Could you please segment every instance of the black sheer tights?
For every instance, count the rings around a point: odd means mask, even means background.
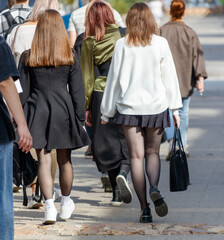
[[[127,141],[130,156],[132,181],[142,209],[146,208],[148,204],[147,201],[146,188],[146,184],[145,171],[149,182],[150,186],[158,186],[160,174],[160,161],[159,152],[160,146],[163,130],[163,128],[145,128],[129,126],[123,126],[124,133]],[[143,163],[145,158],[145,164]]]
[[[44,149],[38,149],[40,150],[36,150],[38,158],[39,164],[38,174],[38,178],[41,190],[46,200],[48,199],[52,199],[53,195],[53,182],[51,172],[51,167],[52,161],[50,152],[48,152]],[[57,159],[59,167],[59,179],[61,190],[63,196],[68,196],[70,193],[72,188],[73,176],[73,171],[71,161],[71,150],[65,149],[58,149],[57,152]]]

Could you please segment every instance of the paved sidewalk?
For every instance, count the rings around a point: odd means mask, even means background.
[[[92,160],[84,157],[85,148],[73,152],[74,181],[73,186],[72,197],[76,204],[76,209],[71,219],[65,222],[60,220],[52,226],[44,226],[40,224],[44,214],[44,208],[37,210],[29,210],[22,206],[22,193],[14,193],[15,213],[15,240],[40,240],[44,239],[51,240],[68,240],[72,239],[83,240],[107,239],[114,240],[124,240],[128,239],[135,240],[149,239],[158,240],[214,240],[224,239],[224,193],[223,189],[224,179],[224,58],[224,17],[211,17],[207,18],[198,18],[186,19],[186,23],[196,30],[204,47],[209,78],[205,83],[206,91],[202,97],[196,91],[192,98],[190,112],[189,146],[190,152],[189,164],[191,184],[186,192],[169,193],[169,163],[164,160],[167,153],[168,143],[161,144],[161,176],[159,188],[169,207],[169,214],[163,218],[156,216],[152,203],[153,224],[139,224],[139,218],[140,212],[137,198],[129,177],[129,181],[134,197],[132,203],[118,207],[110,207],[111,193],[104,193],[100,180],[101,176]],[[60,206],[60,199],[55,203],[59,212]],[[56,186],[58,187],[58,176]],[[30,189],[28,191],[30,197]]]

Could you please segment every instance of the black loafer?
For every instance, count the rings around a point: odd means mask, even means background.
[[[152,217],[150,208],[146,207],[148,208],[146,208],[141,211],[140,220],[141,223],[151,223],[152,221]]]
[[[166,203],[160,193],[157,188],[152,186],[150,190],[150,197],[153,202],[155,206],[155,210],[158,216],[163,217],[167,215],[168,211],[168,207]]]

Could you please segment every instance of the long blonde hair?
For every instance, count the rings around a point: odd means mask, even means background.
[[[29,21],[34,21],[32,22],[38,21],[40,17],[44,12],[45,11],[49,9],[51,9],[58,10],[59,6],[58,5],[58,0],[36,0],[31,13],[29,19]]]
[[[41,16],[38,22],[34,36],[31,48],[30,55],[28,59],[27,64],[32,67],[55,66],[55,67],[63,65],[70,65],[74,64],[74,59],[73,55],[72,50],[70,46],[66,30],[61,15],[55,10],[46,10]]]
[[[158,32],[157,24],[156,23],[153,15],[150,9],[149,8],[145,3],[141,2],[138,2],[133,4],[128,12],[126,19],[126,23],[127,27],[126,31],[127,41],[128,45],[139,46],[139,45],[144,46],[145,46],[151,43],[151,39],[153,34],[157,34]]]

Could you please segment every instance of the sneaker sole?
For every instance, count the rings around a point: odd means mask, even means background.
[[[116,180],[118,187],[120,191],[120,196],[122,201],[127,204],[131,202],[132,200],[132,193],[124,176],[120,175],[118,176],[117,176]]]
[[[155,210],[157,215],[161,217],[163,217],[167,215],[168,213],[168,207],[166,203],[163,199],[160,193],[156,192],[152,192],[150,195],[150,197],[153,202],[155,206]]]
[[[61,212],[59,216],[61,218],[59,219],[65,220],[69,219],[72,215],[75,209],[75,205],[73,202],[73,206],[71,212],[68,216],[65,216],[61,215]]]
[[[53,220],[47,220],[42,223],[45,225],[50,225],[55,223],[57,221]]]
[[[28,205],[28,209],[40,209],[38,208],[43,207],[43,204],[41,203],[36,203],[31,206],[29,207]]]
[[[110,205],[113,206],[118,207],[122,205],[124,203],[122,202],[112,202],[111,200]]]

